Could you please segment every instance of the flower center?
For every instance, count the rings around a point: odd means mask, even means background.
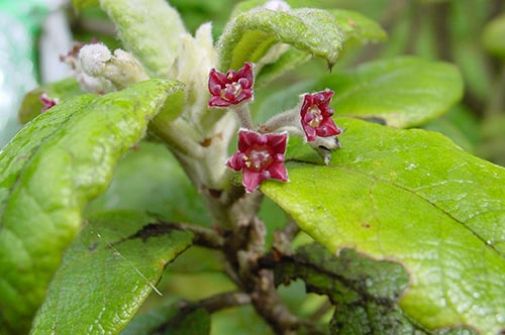
[[[242,89],[241,83],[235,82],[234,83],[228,84],[225,85],[225,89],[221,91],[221,97],[226,99],[230,99],[235,98],[241,93]]]
[[[246,155],[245,160],[245,164],[248,169],[255,171],[261,171],[267,168],[271,165],[273,161],[273,157],[268,147],[261,146],[263,147],[254,147],[248,150],[245,154]]]
[[[308,123],[309,126],[313,128],[318,128],[323,120],[322,112],[321,111],[318,107],[314,106],[309,109],[308,113],[311,117],[311,119]]]

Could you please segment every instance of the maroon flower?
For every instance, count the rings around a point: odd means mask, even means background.
[[[262,182],[267,179],[276,179],[282,181],[287,181],[287,171],[284,163],[287,140],[287,133],[280,133],[261,134],[251,130],[241,129],[239,133],[238,146],[238,151],[227,161],[227,166],[237,171],[243,170],[243,184],[247,192],[254,192]]]
[[[311,94],[305,94],[300,113],[301,123],[307,139],[310,142],[316,140],[317,136],[322,137],[327,137],[339,135],[342,131],[340,128],[338,128],[331,117],[334,112],[329,105],[330,102],[334,94],[334,92],[330,90],[323,91]]]
[[[58,99],[54,99],[49,97],[46,93],[42,93],[39,98],[39,99],[42,104],[41,113],[43,113],[45,112],[54,106],[58,104]]]
[[[210,70],[208,86],[211,97],[208,104],[209,107],[217,107],[224,108],[233,105],[237,105],[253,98],[253,65],[250,63],[246,63],[241,69],[235,72],[230,70],[226,74],[219,72],[215,69]]]

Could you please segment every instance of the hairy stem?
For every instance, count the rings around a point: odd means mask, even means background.
[[[234,110],[238,117],[241,125],[241,127],[248,129],[254,129],[254,124],[252,120],[248,105],[244,104],[234,109]]]

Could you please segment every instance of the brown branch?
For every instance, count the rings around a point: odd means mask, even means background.
[[[149,238],[159,236],[169,233],[174,230],[180,230],[190,232],[194,235],[193,242],[197,245],[214,249],[221,249],[224,245],[224,241],[223,237],[213,230],[192,224],[182,223],[167,222],[157,219],[157,222],[148,224],[135,233],[115,243],[116,244],[123,242],[126,240],[139,238],[145,241]]]

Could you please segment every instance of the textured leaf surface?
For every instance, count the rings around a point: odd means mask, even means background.
[[[330,10],[330,12],[334,17],[336,22],[343,31],[344,33],[346,43],[351,42],[358,42],[360,43],[384,41],[387,37],[386,32],[382,29],[378,23],[357,12],[339,9],[337,10]]]
[[[346,10],[331,10],[328,12],[333,15],[334,19],[333,24],[339,28],[343,35],[342,48],[345,49],[351,44],[383,41],[386,37],[386,33],[375,21],[371,20],[359,13]],[[263,85],[278,77],[287,71],[292,70],[311,59],[313,54],[309,50],[301,49],[297,49],[292,47],[285,52],[275,61],[262,67],[257,75],[257,85]],[[268,0],[251,0],[241,2],[236,6],[232,14],[232,18],[258,7],[264,6]],[[294,8],[299,7],[301,4],[292,3]],[[307,5],[317,7],[312,4]]]
[[[119,211],[100,214],[92,218],[65,254],[61,266],[56,273],[50,285],[46,299],[38,313],[31,334],[92,334],[96,333],[117,334],[128,323],[142,303],[152,291],[163,272],[165,265],[191,245],[192,233],[180,231],[171,231],[149,235],[140,233],[151,222],[150,218],[140,212]]]
[[[350,119],[339,119],[338,123],[347,130],[342,137],[343,148],[335,153],[330,166],[324,166],[297,162],[288,165],[290,182],[285,184],[270,182],[261,187],[264,193],[276,202],[298,222],[301,228],[335,254],[346,247],[380,260],[394,260],[403,265],[410,275],[409,286],[400,300],[400,306],[409,318],[429,329],[449,327],[468,326],[484,334],[494,334],[505,329],[505,292],[502,285],[505,279],[505,174],[504,169],[467,154],[441,135],[421,130],[399,130]]]
[[[148,212],[165,218],[171,221],[196,223],[205,225],[211,222],[202,199],[178,163],[164,145],[146,142],[142,142],[139,146],[129,151],[119,163],[116,170],[110,186],[106,192],[89,204],[86,213],[94,213],[106,210],[128,209]]]
[[[280,56],[278,60],[273,63],[270,63],[263,66],[257,75],[256,82],[256,86],[260,87],[265,85],[275,79],[279,77],[286,72],[294,69],[310,60],[312,57],[309,53],[295,48],[289,48],[285,53]]]
[[[409,127],[423,124],[446,112],[455,103],[461,98],[463,89],[462,79],[457,69],[453,66],[446,63],[436,62],[431,62],[409,57],[404,57],[388,60],[383,60],[365,64],[354,70],[325,77],[316,85],[314,89],[332,88],[336,93],[332,102],[332,106],[338,115],[383,119],[389,125],[397,127]]]
[[[62,253],[76,234],[81,222],[81,211],[88,202],[103,192],[111,179],[114,166],[125,151],[139,141],[144,134],[149,120],[166,107],[164,103],[175,84],[159,80],[151,80],[133,86],[123,91],[93,99],[89,96],[80,96],[55,107],[35,119],[19,132],[0,154],[0,273],[0,319],[14,332],[19,333],[26,329],[36,309],[42,301],[50,278],[60,263]]]
[[[397,304],[398,299],[408,284],[409,278],[408,274],[399,263],[387,261],[375,261],[348,249],[343,249],[338,256],[332,255],[322,246],[318,244],[311,244],[300,247],[294,255],[284,255],[274,267],[277,284],[290,282],[295,279],[303,279],[307,291],[327,295],[335,306],[335,311],[333,319],[330,324],[331,333],[340,335],[385,334],[423,335],[428,333],[406,317]],[[465,329],[457,329],[463,334],[473,334]]]
[[[171,68],[177,56],[180,45],[179,36],[186,31],[177,11],[168,5],[167,1],[163,0],[100,0],[101,6],[107,13],[118,29],[119,36],[125,47],[135,55],[153,75],[162,76],[167,78]]]
[[[335,17],[335,22],[342,29],[346,41],[354,38],[355,39],[361,42],[374,41],[372,42],[382,41],[386,38],[386,34],[379,24],[358,12],[340,9],[333,9],[328,11]],[[240,14],[265,5],[269,0],[249,0],[247,1],[242,1],[236,5],[232,13],[232,17],[236,17]],[[320,7],[321,4],[316,3],[313,1],[287,1],[288,4],[294,8],[307,7]],[[328,7],[334,7],[331,3]]]
[[[501,58],[505,59],[505,13],[492,21],[487,25],[484,31],[483,38],[483,42],[485,47],[488,51]]]
[[[40,114],[40,112],[43,106],[40,100],[41,94],[46,93],[51,98],[58,99],[60,104],[67,99],[77,95],[82,94],[81,90],[76,80],[72,78],[67,78],[67,79],[41,86],[27,93],[24,98],[19,111],[19,121],[24,124],[28,122]]]
[[[220,69],[225,70],[231,68],[235,69],[239,68],[247,61],[255,62],[262,58],[272,46],[279,42],[288,44],[296,48],[310,53],[316,56],[324,58],[330,64],[334,64],[344,41],[343,31],[337,25],[333,16],[327,11],[316,9],[294,9],[287,12],[281,11],[274,11],[262,8],[258,8],[251,11],[240,14],[229,23],[218,42],[218,49],[220,57]],[[321,34],[322,30],[326,34]]]

